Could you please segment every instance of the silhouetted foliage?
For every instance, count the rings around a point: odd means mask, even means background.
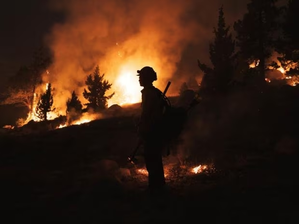
[[[38,102],[36,109],[36,113],[37,117],[41,119],[43,121],[47,121],[47,117],[48,113],[56,109],[54,108],[52,108],[53,102],[53,97],[51,84],[49,83],[47,86],[46,92],[42,94]]]
[[[88,109],[89,107],[95,111],[98,111],[106,109],[108,105],[107,102],[109,99],[113,97],[114,93],[111,94],[107,96],[105,95],[107,91],[111,88],[112,84],[108,82],[108,81],[104,79],[104,74],[100,76],[99,66],[96,66],[96,67],[93,74],[88,75],[86,80],[85,83],[87,85],[87,89],[84,89],[83,95],[85,99],[86,99],[90,102],[86,104]]]
[[[229,83],[232,77],[233,71],[233,56],[235,49],[235,43],[229,31],[231,27],[226,26],[224,14],[223,7],[219,7],[219,12],[218,23],[217,28],[214,28],[214,33],[215,35],[214,42],[210,44],[209,49],[210,56],[210,60],[214,68],[210,68],[206,65],[202,63],[198,60],[198,65],[201,70],[205,73],[202,82],[202,88],[212,89],[218,92],[222,92],[226,90]]]
[[[30,112],[32,112],[33,106],[34,94],[37,86],[42,83],[42,75],[50,64],[51,62],[51,55],[46,49],[41,47],[34,52],[32,62],[29,66],[22,66],[15,75],[10,78],[9,82],[9,86],[6,99],[2,104],[15,104],[27,107]]]
[[[66,112],[68,123],[72,123],[71,122],[80,118],[82,114],[82,106],[83,108],[81,101],[79,100],[77,95],[75,91],[73,91],[72,94],[71,98],[67,100],[67,108]]]
[[[22,66],[18,71],[15,76],[11,77],[9,81],[9,86],[7,90],[3,95],[5,95],[3,102],[0,104],[7,105],[23,106],[26,107],[29,111],[32,105],[32,91],[30,87],[30,82],[28,82],[28,76],[29,78],[31,72],[29,68],[25,66]]]
[[[254,61],[260,61],[257,67],[258,73],[257,79],[258,83],[265,83],[266,60],[271,56],[273,48],[275,41],[275,33],[277,30],[277,21],[279,13],[279,10],[276,5],[277,0],[251,0],[247,5],[247,13],[245,13],[242,19],[235,22],[234,25],[234,29],[237,33],[236,37],[237,41],[236,43],[239,48],[239,50],[245,60],[247,60],[249,64]]]
[[[79,100],[77,95],[75,91],[74,92],[73,90],[72,95],[70,99],[68,99],[67,104],[67,113],[71,111],[71,110],[75,110],[76,112],[81,113],[82,111],[82,104],[80,100]]]
[[[282,56],[277,58],[280,62],[282,67],[286,70],[286,75],[292,75],[299,74],[299,36],[298,32],[296,28],[298,26],[297,21],[299,10],[299,1],[293,0],[289,0],[287,6],[284,11],[284,16],[282,25],[283,37],[279,43],[276,49]]]
[[[215,38],[213,43],[210,44],[210,59],[212,63],[214,68],[213,67],[214,74],[216,78],[216,87],[221,90],[225,90],[228,84],[231,79],[233,68],[233,56],[235,49],[235,42],[234,42],[231,34],[229,33],[230,27],[226,25],[224,16],[223,7],[222,6],[219,10],[218,26],[217,29],[214,29]]]

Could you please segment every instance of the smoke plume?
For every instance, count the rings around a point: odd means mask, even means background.
[[[166,85],[167,81],[172,80],[173,84],[169,90],[169,95],[177,94],[182,81],[192,75],[200,80],[201,72],[197,66],[197,58],[208,63],[208,45],[213,37],[213,29],[217,24],[219,7],[223,4],[227,24],[230,25],[239,17],[246,7],[246,3],[240,3],[236,0],[227,1],[221,0],[213,1],[208,3],[203,0],[186,1],[182,0],[154,0],[150,1],[134,0],[87,0],[83,1],[77,0],[52,0],[50,5],[52,9],[61,11],[66,15],[63,23],[54,25],[47,39],[48,43],[53,52],[54,62],[48,73],[44,78],[45,82],[51,82],[55,90],[56,107],[65,108],[65,103],[74,89],[82,101],[82,93],[87,75],[92,73],[96,65],[99,65],[101,74],[105,74],[105,79],[112,83],[111,92],[115,92],[115,96],[111,100],[110,104],[115,103],[121,104],[127,101],[136,102],[140,100],[140,90],[136,70],[148,65],[153,67],[157,71],[158,79],[154,84],[161,89]]]

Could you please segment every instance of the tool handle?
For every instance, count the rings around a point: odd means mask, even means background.
[[[164,90],[163,95],[164,96],[165,96],[171,83],[169,80]]]

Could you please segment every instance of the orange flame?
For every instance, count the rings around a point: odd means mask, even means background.
[[[144,175],[148,175],[148,171],[145,169],[139,168],[141,169],[137,169],[137,172],[140,174]]]
[[[191,171],[192,173],[197,174],[202,172],[208,168],[207,165],[199,165],[197,166],[192,168]]]

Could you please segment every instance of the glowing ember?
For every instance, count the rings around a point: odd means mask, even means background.
[[[253,61],[249,66],[250,68],[254,68],[258,66],[260,61],[261,60],[256,60],[258,61]]]
[[[148,173],[146,169],[137,169],[137,172],[140,174],[144,175],[148,175]]]
[[[295,75],[296,76],[286,76],[285,78],[287,81],[288,85],[292,86],[296,86],[299,82],[299,76]]]
[[[4,125],[3,128],[6,129],[14,129],[14,126],[10,125]]]
[[[198,166],[191,168],[190,169],[191,173],[196,174],[202,173],[203,171],[208,169],[208,166],[206,165],[198,165]],[[147,176],[148,174],[147,170],[143,168],[140,168],[136,170],[138,174],[145,175]],[[171,174],[169,174],[170,170],[169,167],[165,166],[164,172],[164,176],[167,177]],[[185,169],[185,167],[182,167],[182,169]]]
[[[59,125],[58,129],[59,127],[59,129],[62,128],[67,127],[67,125],[65,124],[61,125],[63,124]]]
[[[269,83],[272,81],[268,78],[265,78],[265,81]]]
[[[138,169],[137,168],[137,173],[147,176],[148,175],[148,171],[146,169],[142,168]],[[165,179],[167,177],[168,177],[167,171],[165,169],[164,174]]]
[[[191,169],[191,172],[195,174],[201,173],[203,171],[207,169],[207,165],[200,165],[198,166],[197,166]]]

